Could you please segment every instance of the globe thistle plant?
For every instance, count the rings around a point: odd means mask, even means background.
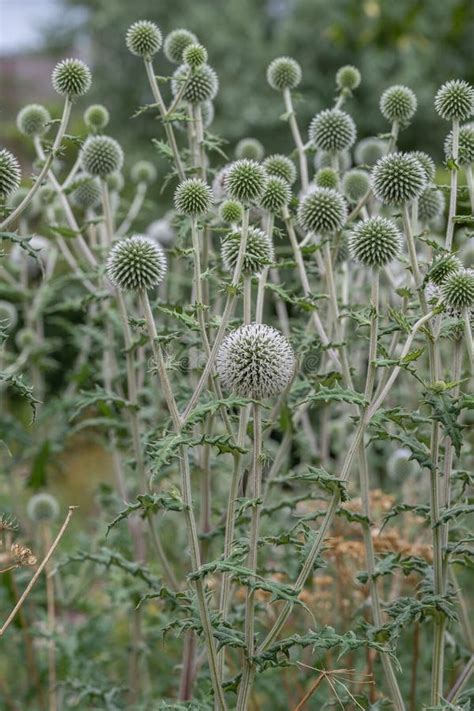
[[[401,252],[402,239],[399,231],[394,221],[386,218],[377,216],[360,222],[355,226],[350,235],[348,245],[351,256],[358,261],[366,266],[378,269],[384,266],[395,258]]]
[[[275,396],[281,393],[292,379],[296,365],[294,353],[286,338],[275,329],[264,324],[252,323],[243,326],[229,334],[223,342],[218,352],[216,361],[217,371],[224,388],[240,396],[261,399]]]
[[[421,194],[418,199],[418,217],[421,222],[428,223],[442,216],[444,212],[446,203],[444,193],[432,185],[426,188]]]
[[[37,104],[29,104],[21,109],[17,117],[17,126],[20,132],[25,135],[31,137],[43,135],[46,131],[51,118],[49,111],[44,106]]]
[[[443,84],[437,92],[434,103],[436,110],[440,117],[446,120],[466,121],[474,112],[474,88],[467,82],[463,80],[452,80]]]
[[[468,269],[460,269],[462,270],[452,272],[444,281],[441,286],[441,292],[442,298],[447,306],[460,310],[472,308],[474,305],[474,270]]]
[[[110,115],[106,107],[100,104],[94,104],[87,108],[84,113],[84,123],[89,130],[95,132],[103,130],[108,124],[110,119]]]
[[[0,150],[0,198],[5,199],[19,188],[21,180],[21,171],[19,163],[16,157],[11,152],[4,148]]]
[[[120,171],[114,171],[106,176],[106,183],[110,191],[118,193],[121,192],[124,187],[125,181],[123,175]]]
[[[146,20],[141,20],[132,24],[127,31],[125,39],[127,48],[134,55],[149,59],[160,50],[162,43],[162,34],[158,26],[153,22]]]
[[[198,44],[198,39],[193,33],[185,29],[177,29],[174,30],[166,36],[164,44],[164,52],[166,57],[171,63],[180,64],[183,62],[183,51],[190,45],[194,45]]]
[[[149,161],[143,160],[137,162],[132,168],[130,173],[132,181],[135,183],[142,183],[151,184],[156,180],[157,176],[157,171],[154,165]]]
[[[88,176],[84,176],[78,179],[78,183],[71,195],[72,200],[79,208],[86,210],[95,207],[100,204],[101,198],[101,192],[100,185],[97,179],[92,178]]]
[[[457,161],[459,165],[466,166],[474,163],[474,124],[470,123],[459,128],[458,145],[458,157]],[[453,153],[453,133],[451,131],[446,138],[444,145],[444,150],[446,158],[449,159]]]
[[[38,493],[30,498],[27,505],[27,512],[30,519],[35,523],[42,523],[51,522],[58,518],[60,510],[58,502],[56,498],[49,494],[44,492],[45,493]]]
[[[423,169],[425,174],[425,178],[427,183],[431,183],[435,176],[436,167],[434,162],[432,158],[426,153],[422,151],[411,151],[409,154],[417,159],[421,165]]]
[[[260,273],[264,268],[274,262],[274,255],[273,246],[269,237],[263,230],[255,227],[249,227],[248,232],[244,259],[242,269],[243,275],[248,275]],[[242,236],[241,230],[237,230],[230,233],[223,238],[221,248],[221,256],[226,270],[231,272],[236,268]]]
[[[417,107],[417,98],[413,91],[408,87],[401,85],[394,85],[385,90],[380,99],[380,109],[383,116],[392,123],[396,122],[403,126],[409,123],[416,111]]]
[[[241,159],[231,164],[228,169],[224,178],[225,188],[231,198],[247,203],[258,201],[264,189],[267,178],[265,170],[260,164],[255,161],[247,159]]]
[[[339,177],[337,172],[333,168],[329,167],[324,167],[319,170],[314,177],[314,182],[317,187],[335,189],[337,189],[339,184]]]
[[[347,200],[351,203],[357,203],[367,192],[370,188],[370,176],[366,171],[359,169],[353,169],[344,174],[342,185],[342,191]]]
[[[233,224],[241,222],[243,215],[244,208],[242,204],[236,200],[228,199],[223,202],[220,206],[219,211],[219,216],[222,221],[227,224]]]
[[[323,188],[318,188],[305,196],[301,201],[298,210],[297,216],[299,224],[306,230],[319,234],[327,234],[337,232],[343,228],[347,215],[347,208],[346,203],[342,195],[333,189]]]
[[[336,83],[339,89],[352,91],[360,85],[361,81],[361,75],[359,70],[354,65],[345,65],[338,69],[336,76]]]
[[[280,57],[273,60],[269,65],[267,69],[267,81],[272,88],[279,91],[292,90],[298,86],[302,78],[302,73],[300,65],[293,59],[289,57]]]
[[[370,138],[365,138],[358,142],[355,148],[355,160],[356,164],[371,167],[381,158],[387,153],[387,143],[381,139],[369,137]]]
[[[7,201],[8,207],[14,210],[20,205],[29,193],[29,189],[20,187],[20,188],[9,196]],[[24,210],[22,214],[27,219],[31,219],[37,216],[41,209],[41,202],[37,199],[33,199]]]
[[[454,254],[447,254],[437,258],[433,262],[428,272],[427,277],[430,281],[437,286],[441,286],[449,276],[462,270],[462,264],[460,259]]]
[[[193,70],[197,69],[207,62],[208,56],[206,48],[199,44],[190,44],[183,50],[183,63]]]
[[[291,159],[284,155],[280,154],[274,154],[267,157],[263,162],[263,167],[268,174],[283,178],[291,185],[296,181],[297,174],[295,165]]]
[[[210,208],[213,202],[212,192],[210,187],[202,180],[198,178],[190,178],[180,183],[175,191],[174,200],[175,208],[179,214],[190,216],[197,216],[206,213]]]
[[[94,135],[87,138],[81,150],[81,164],[84,171],[90,175],[104,177],[121,169],[123,164],[124,157],[122,149],[119,143],[114,139],[108,136],[98,135]]]
[[[334,151],[318,150],[315,155],[314,160],[314,166],[316,170],[327,167],[332,167]],[[339,153],[338,156],[339,170],[343,172],[347,171],[351,165],[351,158],[349,152],[345,150]]]
[[[52,82],[54,90],[60,95],[65,97],[72,98],[86,94],[89,90],[92,82],[91,72],[85,63],[80,60],[71,58],[60,61],[55,67],[52,74]]]
[[[188,78],[188,67],[183,64],[174,72],[171,84],[173,95],[177,96],[182,88],[182,84],[186,81],[186,85],[182,97],[184,101],[193,104],[197,104],[214,99],[218,91],[219,86],[218,77],[213,68],[206,64],[204,64],[195,69],[192,74]]]
[[[147,291],[157,286],[163,279],[166,273],[167,265],[165,254],[162,248],[155,242],[147,237],[141,235],[137,235],[132,237],[119,240],[112,248],[106,263],[106,273],[112,284],[120,290],[131,291]]]
[[[248,138],[244,138],[239,141],[235,149],[235,155],[236,159],[246,159],[258,161],[262,160],[264,156],[264,146],[256,139],[250,137]]]
[[[347,113],[338,109],[326,109],[315,116],[310,123],[309,132],[309,138],[316,148],[327,151],[341,152],[348,149],[354,144],[356,137],[356,128],[352,117]]]
[[[422,193],[426,183],[425,172],[418,159],[408,153],[392,153],[379,160],[372,171],[372,182],[374,195],[384,204],[395,206],[400,206],[418,198]]]
[[[287,181],[276,176],[270,176],[266,181],[263,191],[260,198],[260,205],[266,210],[273,214],[278,214],[283,208],[287,206],[291,199],[291,190]]]

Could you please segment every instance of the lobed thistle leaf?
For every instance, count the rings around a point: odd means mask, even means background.
[[[167,267],[166,257],[162,248],[149,238],[141,235],[137,235],[129,238],[122,239],[114,245],[107,260],[106,271],[108,277],[114,286],[121,290],[147,291],[158,285],[164,278]]]

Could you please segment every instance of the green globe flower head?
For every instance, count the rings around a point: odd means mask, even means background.
[[[387,143],[384,141],[375,137],[367,137],[358,142],[355,149],[355,161],[357,165],[364,165],[368,167],[374,166],[376,162],[386,154],[387,150]]]
[[[454,254],[447,254],[437,258],[433,262],[428,272],[427,277],[431,282],[437,286],[441,286],[451,274],[462,271],[462,264],[460,259]]]
[[[247,275],[260,273],[264,268],[274,262],[274,255],[273,246],[268,236],[263,230],[250,226],[248,230],[247,240],[242,272]],[[221,248],[221,254],[224,265],[227,271],[233,271],[237,263],[242,236],[241,230],[236,230],[231,232],[223,238]]]
[[[278,214],[284,207],[288,205],[291,199],[291,190],[287,181],[276,176],[269,176],[266,182],[260,198],[260,203],[261,207],[273,214]]]
[[[459,271],[451,273],[441,285],[441,293],[444,303],[449,307],[457,309],[469,309],[474,306],[474,270],[470,269],[462,269]]]
[[[36,523],[40,523],[51,522],[58,518],[60,511],[59,504],[55,497],[47,493],[38,493],[30,498],[27,505],[27,512],[30,519]]]
[[[378,161],[372,172],[372,179],[373,191],[377,199],[386,205],[399,206],[418,198],[422,193],[426,185],[425,172],[417,158],[409,153],[390,153]]]
[[[347,65],[338,69],[336,76],[336,83],[339,89],[352,91],[360,85],[361,81],[361,75],[359,70],[354,65]]]
[[[235,155],[236,159],[246,159],[258,161],[262,160],[264,156],[264,146],[256,139],[249,137],[248,138],[244,138],[239,141],[235,149]]]
[[[12,210],[16,209],[23,201],[29,193],[29,189],[27,188],[20,187],[17,191],[13,193],[8,197],[7,204]],[[41,210],[41,206],[38,200],[38,196],[29,202],[29,203],[22,213],[22,216],[27,219],[31,219],[37,216]]]
[[[383,267],[400,254],[402,246],[402,238],[396,225],[392,220],[378,216],[359,222],[355,227],[350,235],[348,244],[351,256],[362,264],[377,269]]]
[[[339,177],[337,172],[333,168],[329,167],[326,167],[319,169],[314,177],[314,182],[317,187],[328,188],[337,190],[339,185]]]
[[[25,135],[31,137],[44,135],[43,134],[47,131],[49,122],[52,120],[49,112],[44,106],[37,104],[30,104],[21,109],[17,116],[17,126],[20,132]]]
[[[199,44],[190,44],[184,49],[182,57],[183,57],[183,63],[189,67],[190,69],[194,70],[207,63],[208,55],[206,48]]]
[[[99,181],[86,175],[81,177],[81,175],[77,181],[77,185],[72,192],[71,196],[73,203],[82,209],[86,210],[95,207],[101,203],[101,191]]]
[[[474,88],[467,82],[463,80],[450,80],[442,85],[438,91],[435,98],[435,108],[440,117],[446,120],[453,120],[464,121],[470,118],[474,112]]]
[[[187,82],[182,97],[184,101],[193,104],[199,104],[214,99],[217,94],[219,86],[218,76],[213,68],[207,64],[203,64],[194,70],[191,76],[188,77],[189,69],[184,64],[177,68],[173,75],[171,86],[173,95],[177,96],[181,89],[183,82]]]
[[[172,63],[177,64],[181,64],[183,60],[183,52],[189,45],[198,44],[198,39],[193,33],[185,29],[177,29],[169,33],[165,39],[164,46],[164,52],[167,59]]]
[[[294,89],[300,84],[302,77],[302,73],[300,65],[292,58],[284,56],[272,60],[267,69],[267,81],[272,88],[279,91],[290,90]]]
[[[224,179],[225,188],[230,197],[245,203],[255,202],[258,201],[264,189],[267,178],[266,172],[262,165],[253,160],[245,159],[241,159],[231,164],[226,171]]]
[[[401,85],[394,85],[385,90],[380,99],[380,111],[385,118],[392,123],[397,122],[403,126],[407,125],[415,113],[417,108],[417,98],[413,91],[408,87]]]
[[[113,173],[121,170],[124,158],[123,151],[119,143],[114,139],[108,136],[102,135],[91,135],[86,140],[81,149],[81,165],[84,171],[90,175],[104,177]]]
[[[4,148],[0,149],[0,199],[5,199],[19,188],[21,180],[21,172],[20,165],[16,157],[11,152]]]
[[[131,178],[134,183],[143,183],[150,184],[157,180],[157,171],[154,165],[150,162],[145,160],[141,160],[134,165],[131,170]]]
[[[243,205],[236,200],[228,199],[223,202],[220,206],[219,211],[219,216],[222,221],[227,224],[234,224],[238,223],[242,220],[243,214]]]
[[[358,203],[361,198],[365,195],[370,188],[370,176],[365,170],[355,168],[349,171],[344,175],[342,183],[342,191],[349,203]]]
[[[141,20],[132,24],[127,31],[125,39],[126,45],[130,52],[134,55],[149,59],[160,50],[162,43],[162,34],[158,26],[153,22],[146,20]]]
[[[285,180],[291,185],[296,181],[297,173],[295,165],[291,159],[282,154],[274,154],[267,157],[263,162],[263,166],[268,175],[272,175],[283,178]]]
[[[204,214],[209,211],[213,203],[213,197],[211,188],[202,180],[198,178],[190,178],[181,182],[176,189],[174,196],[174,202],[176,210],[180,214],[190,216],[196,216]]]
[[[342,195],[333,189],[325,188],[318,188],[304,196],[299,205],[297,216],[298,221],[301,227],[305,230],[324,235],[336,232],[342,229],[346,220],[347,214],[347,208],[346,203]]]
[[[60,61],[55,67],[52,74],[52,82],[54,90],[61,96],[72,98],[86,94],[89,90],[92,82],[91,72],[85,63],[77,59],[70,58]]]
[[[410,151],[409,154],[417,159],[422,167],[425,174],[425,178],[427,183],[431,183],[435,177],[436,167],[434,162],[432,158],[426,153],[422,151]]]
[[[311,121],[309,129],[309,138],[316,148],[326,151],[331,151],[340,152],[346,150],[352,146],[356,139],[356,129],[355,124],[351,116],[347,113],[338,109],[327,109],[317,114]]]
[[[419,220],[423,223],[428,223],[442,216],[445,209],[445,197],[443,192],[432,185],[424,189],[418,200],[418,214]]]
[[[129,238],[121,239],[113,246],[106,263],[106,273],[112,284],[121,291],[147,291],[152,289],[162,282],[166,273],[167,265],[165,253],[161,247],[150,238],[141,235],[137,235]]]
[[[123,175],[120,171],[115,171],[106,176],[106,182],[108,187],[110,191],[117,193],[121,192],[124,186],[125,182]]]
[[[460,127],[459,131],[458,152],[458,156],[457,163],[462,166],[466,166],[474,163],[474,124],[470,123]],[[444,145],[444,151],[447,159],[451,158],[453,154],[453,136],[451,131],[446,138]]]
[[[94,104],[87,108],[84,113],[84,123],[88,129],[94,132],[101,131],[108,125],[110,118],[109,112],[105,106],[98,104]]]
[[[286,338],[277,330],[264,324],[253,323],[242,326],[228,335],[224,340],[218,352],[216,360],[216,368],[224,388],[239,396],[260,399],[279,395],[291,381],[295,371],[296,363],[294,352]]]

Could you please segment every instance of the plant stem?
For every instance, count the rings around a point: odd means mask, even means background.
[[[147,182],[142,182],[138,184],[134,198],[130,206],[127,214],[123,221],[116,231],[116,238],[120,238],[126,235],[132,225],[136,219],[142,207],[147,191]]]
[[[57,711],[58,707],[57,698],[56,653],[56,647],[53,637],[55,633],[55,603],[54,580],[51,573],[50,563],[48,563],[45,570],[46,578],[47,605],[48,623],[48,633],[50,637],[48,644],[48,687],[49,711]],[[51,534],[48,523],[45,522],[42,526],[43,539],[46,553],[52,545]]]
[[[250,324],[252,319],[251,313],[252,307],[252,279],[251,275],[246,274],[244,275],[243,294],[243,324]]]
[[[468,191],[471,209],[471,213],[474,214],[474,179],[473,175],[472,164],[469,163],[464,166],[464,169]]]
[[[304,146],[299,129],[294,110],[292,100],[290,89],[286,88],[283,92],[283,96],[286,110],[292,134],[296,147],[299,161],[301,185],[303,192],[307,192],[309,184],[307,161]]]
[[[452,126],[452,155],[451,157],[454,164],[451,169],[450,182],[450,197],[446,236],[445,247],[446,250],[451,251],[453,242],[454,232],[454,218],[456,213],[457,197],[458,171],[457,163],[459,150],[459,119],[453,119]]]

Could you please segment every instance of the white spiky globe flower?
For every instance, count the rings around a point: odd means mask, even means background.
[[[240,140],[237,144],[235,150],[235,155],[236,159],[248,159],[257,161],[261,161],[264,156],[264,148],[260,141],[251,137],[247,137]]]
[[[238,200],[229,199],[222,202],[219,208],[219,216],[221,220],[225,223],[230,224],[239,223],[242,219],[244,210],[242,205]]]
[[[106,107],[100,104],[92,104],[84,111],[84,122],[87,128],[92,131],[99,131],[104,129],[108,125],[110,118],[110,114]]]
[[[385,205],[399,206],[418,198],[422,193],[426,185],[425,172],[418,159],[410,154],[401,152],[399,153],[392,153],[379,160],[372,171],[372,183],[374,195]]]
[[[336,83],[339,89],[352,91],[360,85],[361,81],[361,75],[359,70],[354,65],[346,65],[339,68],[336,74]]]
[[[225,338],[217,354],[216,365],[223,387],[239,396],[258,399],[262,399],[279,395],[289,384],[295,371],[296,362],[293,350],[286,338],[277,330],[264,324],[252,323],[240,327]]]
[[[360,222],[355,226],[350,235],[348,243],[350,255],[364,265],[374,268],[381,268],[398,256],[402,246],[402,237],[394,221],[380,216],[376,216]]]
[[[393,85],[384,91],[380,100],[380,109],[383,116],[392,123],[397,122],[403,126],[407,124],[416,112],[417,106],[417,98],[413,91],[408,87],[403,85]]]
[[[85,210],[92,208],[100,204],[101,198],[101,190],[98,180],[87,175],[78,176],[75,187],[71,194],[71,197],[74,204]]]
[[[166,36],[164,44],[164,52],[167,60],[175,64],[180,64],[183,60],[183,52],[189,45],[198,44],[198,39],[193,33],[185,29],[175,29]]]
[[[263,166],[268,175],[273,175],[284,179],[291,185],[296,181],[297,173],[295,165],[291,159],[282,154],[272,154],[263,161]]]
[[[442,216],[444,212],[446,202],[444,193],[433,185],[429,185],[422,193],[418,199],[418,214],[419,220],[423,223],[427,223]]]
[[[288,205],[291,199],[291,190],[287,181],[282,178],[275,176],[270,176],[266,181],[260,200],[261,207],[273,214],[278,214],[282,209]]]
[[[342,195],[335,190],[327,188],[316,188],[315,190],[307,194],[301,201],[298,208],[297,218],[299,223],[303,229],[319,234],[327,234],[339,231],[344,225],[347,215],[347,205]]]
[[[272,243],[266,232],[258,228],[251,226],[248,230],[246,246],[242,270],[243,274],[258,274],[267,266],[274,262],[274,252]],[[221,248],[221,254],[224,265],[227,271],[233,271],[237,263],[242,238],[242,234],[241,230],[236,230],[231,232],[223,238]]]
[[[78,59],[69,58],[61,61],[55,67],[52,74],[52,82],[54,90],[60,95],[72,98],[83,95],[89,91],[92,81],[91,72],[85,63]]]
[[[425,174],[425,178],[427,183],[431,183],[435,177],[436,167],[434,160],[425,152],[417,150],[409,152],[409,154],[417,159],[422,167]]]
[[[291,90],[297,87],[301,81],[302,77],[302,73],[301,68],[297,61],[287,56],[283,56],[272,60],[267,69],[267,81],[272,88],[279,91],[283,91],[287,89]]]
[[[435,259],[432,264],[428,272],[427,277],[430,281],[437,286],[441,286],[451,274],[458,272],[462,270],[462,261],[454,254],[446,254]]]
[[[474,306],[474,270],[470,269],[461,269],[450,274],[441,285],[441,292],[442,298],[447,306],[457,309],[469,309]]]
[[[155,181],[157,177],[157,171],[155,166],[149,161],[141,160],[135,163],[130,172],[131,178],[134,183],[145,183],[149,185]]]
[[[267,178],[266,172],[262,165],[255,161],[247,159],[241,159],[231,164],[226,171],[224,179],[225,188],[230,197],[245,203],[254,202],[259,199],[264,189]]]
[[[132,291],[147,291],[157,286],[164,278],[167,267],[166,257],[162,248],[150,238],[140,235],[136,235],[129,238],[121,239],[112,247],[106,265],[106,273],[112,284],[121,290]]]
[[[211,188],[201,178],[189,178],[181,182],[176,189],[174,196],[174,202],[176,209],[179,214],[190,216],[196,216],[204,214],[210,209],[213,203],[213,197]]]
[[[20,165],[16,157],[9,151],[3,148],[4,149],[0,149],[0,198],[5,199],[19,188],[21,180],[21,172]]]
[[[206,48],[202,45],[193,43],[188,45],[184,50],[182,55],[183,59],[183,63],[193,70],[198,68],[207,62],[208,56]]]
[[[17,116],[17,126],[20,132],[25,135],[31,137],[43,135],[46,131],[51,118],[49,111],[43,106],[39,104],[29,104],[21,109]]]
[[[356,164],[371,167],[376,164],[377,161],[386,154],[387,148],[386,142],[376,137],[367,137],[357,143],[354,154]]]
[[[121,170],[124,159],[123,151],[119,143],[111,137],[103,135],[91,135],[86,140],[81,149],[81,165],[84,171],[90,175],[104,177]]]
[[[324,110],[314,116],[309,127],[309,138],[315,147],[321,150],[335,152],[341,152],[351,147],[354,143],[356,139],[356,129],[355,124],[351,116],[347,112],[334,108]]]
[[[30,519],[31,520],[36,523],[44,523],[53,521],[59,517],[60,509],[57,499],[51,495],[45,492],[44,492],[33,495],[29,500],[27,506],[27,512]]]
[[[458,154],[457,163],[462,166],[466,166],[474,163],[474,122],[460,127],[459,131],[458,150]],[[446,158],[451,158],[453,153],[453,136],[451,131],[445,139],[444,150]]]
[[[149,59],[160,50],[162,43],[162,34],[158,26],[153,22],[146,20],[141,20],[134,23],[128,28],[125,39],[127,47],[132,54]]]
[[[215,97],[219,88],[219,82],[217,74],[213,68],[207,64],[203,64],[194,70],[190,77],[189,75],[189,69],[186,64],[181,64],[175,71],[172,78],[171,87],[173,95],[177,96],[181,90],[183,83],[186,82],[182,97],[184,101],[193,104],[200,104],[207,101],[212,101]]]
[[[347,200],[351,203],[357,203],[367,193],[370,188],[370,176],[366,171],[356,168],[345,173],[342,182],[342,191]]]
[[[446,120],[453,120],[464,121],[470,118],[474,112],[474,87],[466,81],[457,79],[451,80],[443,84],[438,91],[435,98],[435,108],[440,117]]]
[[[339,175],[333,168],[329,167],[324,167],[319,169],[314,177],[314,182],[317,187],[328,188],[333,189],[337,189],[339,185]]]

